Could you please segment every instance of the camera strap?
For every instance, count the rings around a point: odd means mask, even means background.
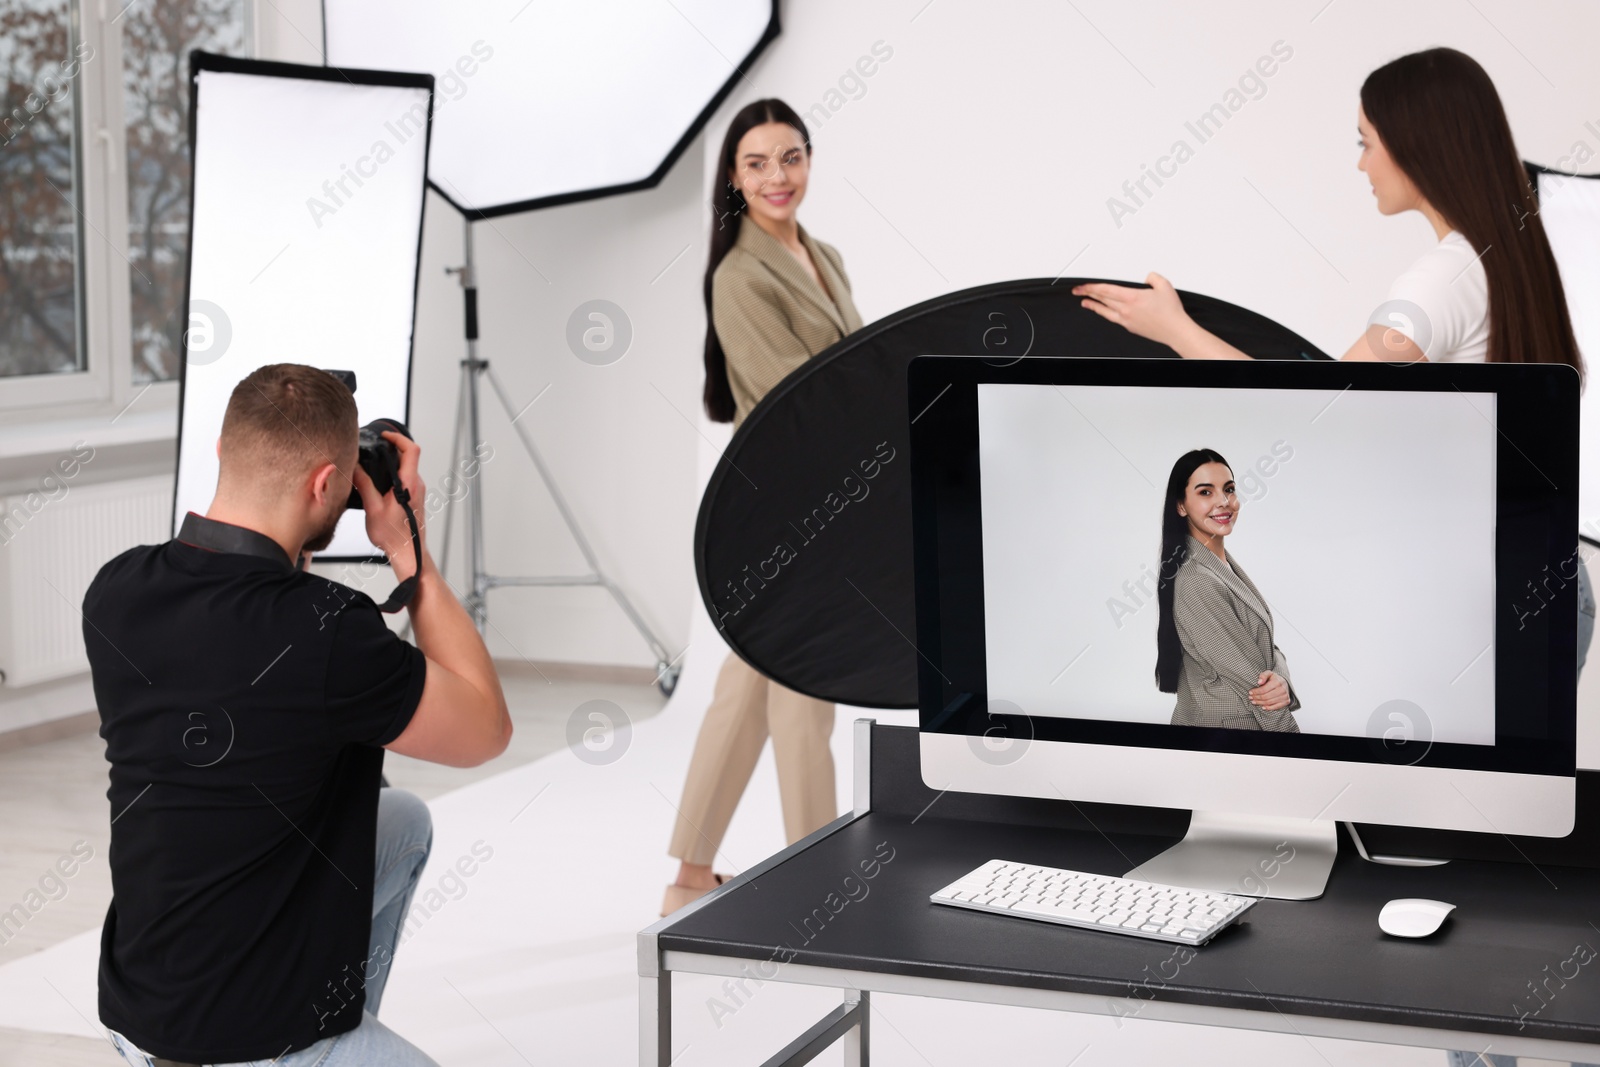
[[[387,600],[378,607],[382,613],[395,613],[411,601],[417,590],[422,567],[422,552],[420,542],[420,532],[415,514],[410,504],[409,490],[402,484],[399,474],[397,458],[393,450],[385,450],[383,454],[389,471],[393,494],[404,510],[410,528],[416,563],[416,572],[410,577],[398,583]]]

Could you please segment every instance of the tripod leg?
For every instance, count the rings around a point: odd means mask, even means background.
[[[458,478],[460,472],[463,416],[466,399],[466,390],[470,387],[467,377],[470,372],[464,367],[459,391],[452,440],[451,464],[447,478]],[[444,507],[444,528],[440,554],[437,562],[441,573],[447,573],[453,523],[455,498],[447,489]]]
[[[435,561],[440,573],[447,576],[454,512],[454,499],[447,484],[444,493],[442,539],[440,551]],[[445,479],[453,479],[459,476],[461,460],[461,439],[466,382],[464,372],[458,398],[452,438],[451,462]],[[399,635],[404,639],[410,639],[412,624],[409,613]],[[426,508],[426,499],[422,503]]]
[[[473,463],[471,475],[467,478],[465,535],[466,541],[468,595],[465,604],[481,636],[484,632],[488,621],[486,596],[490,583],[484,567],[484,557],[482,499],[480,482],[483,476],[481,465]],[[469,386],[465,396],[467,425],[467,445],[475,458],[482,439],[477,376],[488,370],[488,364],[476,357],[476,341],[469,341],[469,359],[463,363],[464,376]]]
[[[593,574],[613,598],[657,658],[657,667],[664,677],[676,681],[676,671],[672,666],[672,658],[623,591],[607,578],[551,473],[534,443],[519,423],[507,395],[493,370],[485,364],[483,369],[512,425],[545,485],[554,504]]]

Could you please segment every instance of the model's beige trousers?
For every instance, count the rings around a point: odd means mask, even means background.
[[[722,667],[695,746],[669,851],[670,855],[693,865],[712,865],[738,801],[745,790],[769,733],[772,739],[787,840],[791,844],[836,818],[835,774],[829,742],[835,719],[835,705],[802,695],[764,677],[735,654],[730,654]]]

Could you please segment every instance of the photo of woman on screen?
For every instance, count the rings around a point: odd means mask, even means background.
[[[1171,724],[1298,733],[1300,728],[1292,713],[1302,706],[1292,689],[1285,656],[1274,642],[1274,625],[1268,604],[1243,569],[1224,549],[1224,539],[1236,530],[1242,503],[1228,462],[1212,449],[1196,449],[1181,456],[1171,470],[1163,504],[1161,565],[1157,584],[1158,614],[1156,679],[1159,691],[1177,694]]]

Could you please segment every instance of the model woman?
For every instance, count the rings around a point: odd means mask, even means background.
[[[1291,687],[1286,658],[1275,644],[1271,611],[1255,585],[1223,545],[1237,527],[1241,505],[1230,466],[1218,452],[1199,448],[1180,456],[1169,475],[1163,509],[1161,567],[1156,590],[1159,608],[1156,677],[1159,690],[1177,695],[1172,724],[1299,733],[1292,713],[1301,706]]]
[[[713,421],[740,423],[775,384],[816,354],[861,327],[840,255],[834,248],[810,237],[795,215],[807,191],[811,153],[807,130],[799,116],[782,101],[768,99],[749,104],[734,117],[723,143],[713,197],[714,221],[704,292],[707,310],[705,408]],[[829,742],[835,719],[834,705],[785,689],[730,653],[723,665],[693,753],[669,853],[682,862],[675,883],[667,888],[662,914],[667,914],[716,887],[726,876],[713,873],[712,862],[769,733],[773,741],[787,841],[793,843],[836,817],[834,767]]]

